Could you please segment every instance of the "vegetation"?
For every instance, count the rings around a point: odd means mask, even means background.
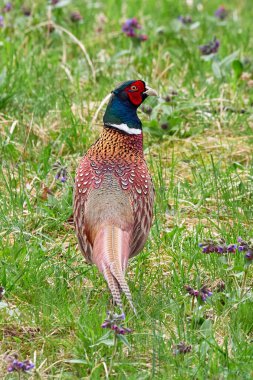
[[[0,140],[1,148],[0,201],[0,378],[61,379],[251,379],[253,375],[252,357],[253,307],[251,252],[253,197],[252,127],[253,75],[251,0],[224,0],[224,14],[214,13],[220,6],[219,1],[161,0],[120,1],[62,0],[49,3],[39,0],[24,3],[16,0],[8,10],[3,4],[0,20]],[[110,296],[105,282],[95,267],[86,264],[78,248],[71,218],[74,175],[79,159],[100,134],[104,107],[96,114],[100,104],[119,81],[141,78],[159,91],[160,98],[147,100],[139,115],[143,121],[145,152],[156,190],[155,217],[150,238],[143,252],[129,264],[128,279],[138,313],[137,317],[126,307],[126,325],[134,332],[122,336],[101,328],[110,304]],[[31,360],[35,367],[27,372],[7,372],[8,358],[16,354],[20,361]],[[142,27],[134,37],[120,28],[126,20],[135,17]],[[246,259],[244,250],[223,248],[237,243],[238,236],[248,243]],[[217,247],[211,252],[198,245],[207,239],[213,240],[205,243]]]

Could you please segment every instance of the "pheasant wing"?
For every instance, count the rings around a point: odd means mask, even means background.
[[[92,181],[94,177],[93,169],[90,160],[86,155],[82,160],[77,170],[75,183],[74,202],[74,220],[76,232],[80,248],[88,263],[92,263],[92,246],[86,234],[85,225],[85,206],[90,192],[92,188]]]
[[[149,232],[152,224],[153,216],[154,189],[152,181],[150,176],[145,161],[139,166],[138,166],[134,172],[134,182],[132,188],[131,195],[135,218],[134,223],[133,230],[130,253],[130,257],[137,255],[143,248],[148,237]]]

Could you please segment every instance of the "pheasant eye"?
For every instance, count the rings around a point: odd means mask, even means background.
[[[131,87],[132,92],[133,91],[137,91],[139,89],[134,85],[132,86]]]

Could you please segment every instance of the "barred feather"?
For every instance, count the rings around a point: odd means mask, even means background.
[[[134,307],[130,290],[124,276],[124,272],[126,268],[129,254],[129,233],[128,233],[113,225],[106,225],[98,233],[95,239],[93,250],[93,257],[94,263],[98,266],[99,270],[103,273],[105,278],[112,293],[115,303],[122,309],[122,303],[120,295],[120,290],[122,290],[135,313],[137,312]]]

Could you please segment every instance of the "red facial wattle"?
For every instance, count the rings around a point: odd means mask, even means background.
[[[139,106],[143,101],[142,95],[145,90],[145,86],[143,82],[141,81],[135,81],[137,82],[133,82],[132,84],[125,88],[125,92],[127,92],[130,102],[136,106]]]

